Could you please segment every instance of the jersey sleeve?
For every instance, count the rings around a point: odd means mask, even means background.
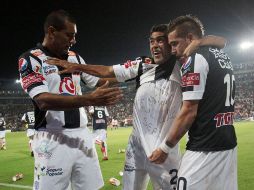
[[[142,63],[142,58],[137,58],[136,60],[132,61],[128,60],[126,63],[122,64],[114,65],[113,68],[116,78],[118,82],[125,82],[127,80],[132,79],[137,77],[138,75],[139,68]]]
[[[184,63],[181,70],[182,72],[182,82],[183,100],[198,100],[202,99],[205,90],[207,75],[209,71],[209,66],[207,61],[203,55],[197,53],[188,58],[188,59],[185,64]]]
[[[19,70],[21,85],[25,92],[27,92],[31,98],[33,98],[40,93],[49,92],[47,83],[42,73],[42,70],[41,65],[38,60],[31,56],[32,55],[27,54],[20,57],[18,62],[19,66]]]
[[[87,74],[87,73],[82,72],[81,77],[82,81],[89,87],[91,88],[95,87],[99,80],[99,78],[95,76]],[[81,64],[86,64],[82,57],[80,56],[79,56]]]

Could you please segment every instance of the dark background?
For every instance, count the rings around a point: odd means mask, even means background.
[[[198,16],[205,26],[206,34],[213,34],[225,37],[228,41],[226,51],[234,57],[232,61],[237,60],[237,55],[242,54],[239,50],[239,45],[242,40],[254,40],[254,0],[199,0],[187,1],[178,0],[174,1],[170,0],[139,1],[139,0],[91,1],[60,0],[42,1],[28,1],[24,0],[16,2],[3,0],[1,3],[0,22],[1,20],[1,61],[0,78],[18,78],[17,60],[19,55],[30,48],[34,47],[37,42],[42,42],[43,38],[43,24],[46,17],[51,10],[64,9],[72,14],[77,20],[77,43],[72,49],[78,51],[88,64],[99,64],[110,65],[124,62],[128,59],[132,59],[141,55],[149,55],[149,45],[148,43],[149,31],[152,25],[162,23],[167,23],[172,19],[178,16],[186,14],[190,14]]]

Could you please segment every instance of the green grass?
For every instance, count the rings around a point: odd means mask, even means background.
[[[15,133],[7,133],[6,140],[7,138],[7,150],[3,151],[0,151],[0,183],[5,183],[19,185],[23,185],[32,186],[33,176],[33,159],[30,155],[28,147],[28,140],[24,132],[19,132]],[[235,123],[238,141],[238,178],[239,190],[245,190],[254,189],[254,155],[253,151],[254,143],[254,122],[242,122],[240,123]],[[108,135],[109,161],[101,161],[102,156],[100,151],[98,147],[98,153],[105,184],[102,190],[108,190],[121,189],[121,186],[117,187],[111,185],[108,181],[110,177],[114,177],[122,181],[122,176],[119,176],[119,171],[123,171],[124,158],[125,154],[123,153],[118,153],[118,149],[125,149],[128,139],[129,135],[131,132],[131,128],[120,128],[117,130],[108,130]],[[24,179],[14,182],[11,181],[12,176],[19,172],[24,173]],[[6,187],[0,185],[0,190],[19,190],[18,188],[14,188]],[[184,150],[185,144],[185,139],[184,137],[181,143],[181,149]],[[148,189],[151,190],[151,185],[149,185]]]

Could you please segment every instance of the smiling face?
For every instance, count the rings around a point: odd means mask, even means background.
[[[158,64],[160,64],[166,62],[169,58],[171,54],[170,51],[171,53],[170,45],[168,44],[168,40],[166,35],[162,32],[152,32],[151,35],[149,39],[150,43],[150,51],[155,63]]]

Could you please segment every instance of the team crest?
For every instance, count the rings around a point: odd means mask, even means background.
[[[60,84],[59,89],[60,94],[65,95],[75,95],[76,93],[76,89],[74,84],[71,78],[69,77],[64,77],[66,78],[62,79]]]
[[[19,61],[19,71],[21,71],[21,72],[26,70],[27,66],[28,66],[28,62],[23,58],[22,57]]]

